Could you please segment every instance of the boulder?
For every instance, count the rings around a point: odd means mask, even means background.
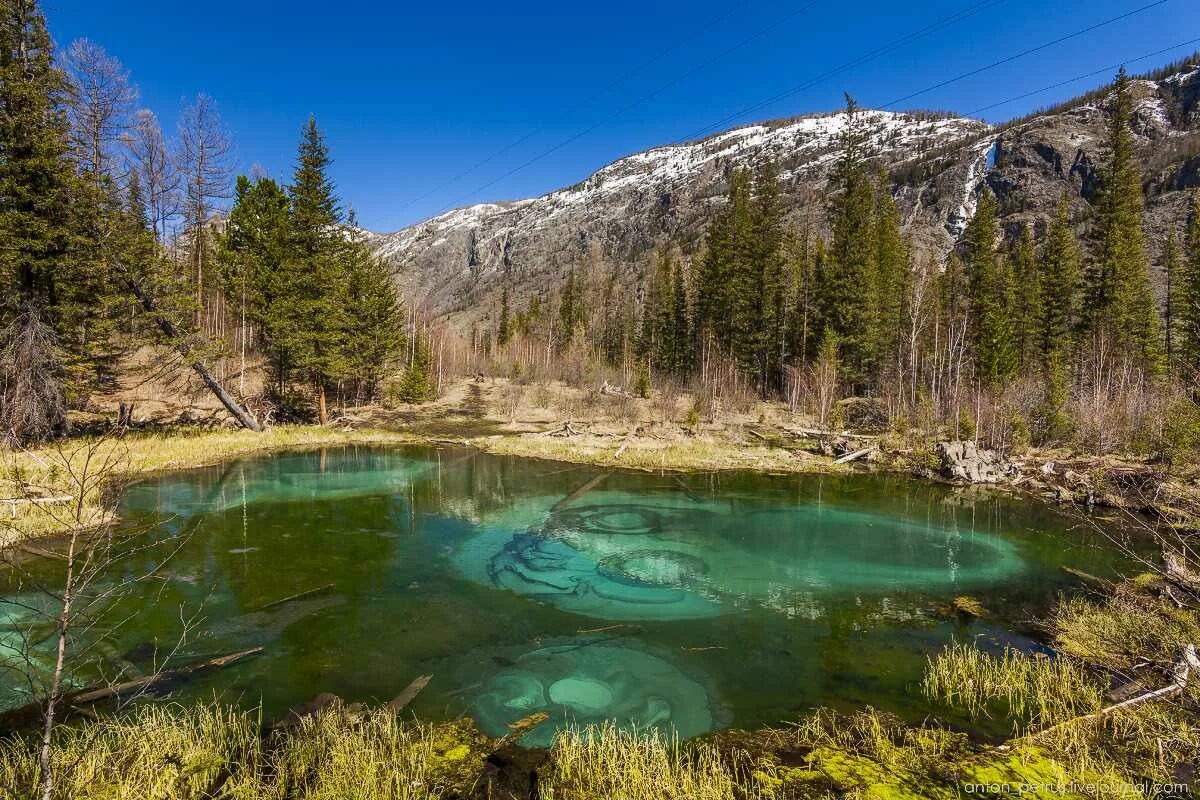
[[[943,473],[953,479],[975,484],[992,484],[1006,481],[1016,470],[997,451],[980,449],[973,440],[940,442],[937,446],[936,451],[940,459]]]

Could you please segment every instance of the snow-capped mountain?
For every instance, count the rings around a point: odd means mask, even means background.
[[[409,297],[421,301],[429,311],[468,325],[494,314],[501,287],[507,285],[519,310],[528,296],[557,287],[571,268],[603,272],[614,267],[629,288],[638,286],[652,248],[674,242],[686,253],[696,249],[713,208],[723,201],[732,170],[773,161],[790,220],[823,227],[826,198],[822,195],[848,116],[843,112],[794,118],[739,127],[693,142],[658,147],[612,162],[579,183],[532,199],[479,204],[457,209],[391,234],[370,236],[373,250],[392,265]],[[896,181],[895,195],[907,232],[920,256],[943,258],[955,244],[974,212],[979,191],[985,182],[998,194],[1005,222],[1011,229],[1050,211],[1065,189],[1080,211],[1093,197],[1106,116],[1103,92],[1072,106],[996,130],[979,121],[945,114],[866,111],[872,149],[880,165],[891,170]],[[1149,166],[1171,166],[1156,155],[1198,133],[1197,72],[1183,71],[1160,81],[1137,81],[1137,132],[1146,145]]]

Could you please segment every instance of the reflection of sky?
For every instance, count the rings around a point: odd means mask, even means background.
[[[772,608],[790,616],[819,617],[822,597],[833,593],[954,590],[997,582],[1024,568],[1013,545],[999,536],[968,530],[952,530],[881,515],[817,505],[735,507],[715,501],[594,491],[582,504],[547,515],[541,499],[524,508],[517,504],[503,515],[506,526],[494,519],[456,553],[456,563],[467,576],[585,616],[619,620],[700,618],[751,605]]]
[[[558,729],[567,725],[584,725],[611,720],[619,725],[689,737],[707,732],[714,727],[712,701],[703,687],[670,663],[633,647],[608,645],[581,637],[525,653],[515,658],[512,666],[494,672],[483,682],[472,702],[473,716],[485,732],[496,737],[505,734],[509,724],[541,711],[551,718],[522,739],[523,746],[548,747]]]

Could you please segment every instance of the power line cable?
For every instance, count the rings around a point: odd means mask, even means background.
[[[960,81],[1049,48],[1141,13],[1169,2],[1171,0],[1154,0],[1156,1],[1079,30],[998,60],[984,66],[963,73],[949,79],[896,99],[878,107],[880,109],[885,109]]]
[[[700,71],[720,61],[740,49],[783,25],[818,4],[821,0],[811,0],[779,20],[759,30],[713,57],[708,59],[611,114],[563,140],[503,174],[453,201],[440,209],[434,217],[438,216],[453,208],[457,207],[460,203],[523,170],[589,134],[600,127],[638,107]]]
[[[830,78],[892,52],[916,40],[968,18],[989,8],[999,5],[1008,0],[986,0],[975,5],[955,13],[879,47],[828,71],[815,76],[782,92],[731,113],[719,120],[672,142],[672,144],[681,144],[700,138],[711,131],[721,129],[736,120],[780,101],[791,97]]]
[[[1027,92],[1017,95],[972,110],[963,115],[970,117],[997,107],[1071,84],[1076,82],[1108,73],[1125,65],[1157,56],[1184,47],[1200,43],[1199,37],[1132,58],[1123,60],[1110,66],[1105,67]]]
[[[678,40],[673,44],[630,69],[595,92],[585,105],[592,105],[600,98],[652,65],[699,36],[713,29],[734,15],[744,11],[744,7],[734,6],[701,28]],[[392,213],[398,213],[472,174],[501,156],[531,139],[547,127],[543,124],[536,127],[500,148],[473,165],[404,203]]]

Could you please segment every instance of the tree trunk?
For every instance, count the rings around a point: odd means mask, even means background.
[[[324,425],[328,422],[328,418],[325,387],[323,381],[318,388],[318,418],[319,424]]]
[[[124,265],[117,262],[115,266],[128,288],[163,333],[173,341],[173,345],[212,392],[229,412],[243,427],[256,432],[262,432],[261,424],[229,395],[212,375],[201,359],[191,359],[192,348],[180,337],[177,329],[172,322],[159,312],[153,298],[147,294],[138,282],[130,275]]]

